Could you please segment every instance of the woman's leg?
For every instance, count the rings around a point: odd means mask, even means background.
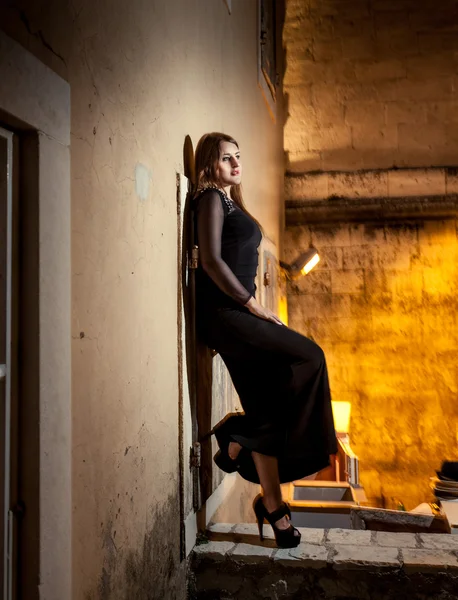
[[[256,452],[252,452],[252,457],[256,467],[263,493],[263,502],[267,511],[271,513],[280,507],[283,501],[281,491],[278,468],[278,461],[276,457],[264,455]],[[279,529],[287,529],[291,526],[286,516],[275,522],[275,526]],[[300,535],[296,530],[294,535]]]
[[[236,459],[238,455],[242,448],[242,447],[238,442],[232,441],[229,444],[228,453],[230,458],[234,460]]]
[[[215,347],[228,367],[233,383],[239,395],[246,417],[241,431],[234,432],[233,441],[227,450],[232,459],[236,458],[242,446],[252,452],[241,460],[239,473],[248,481],[260,481],[269,505],[273,498],[280,499],[280,488],[275,493],[269,492],[275,479],[269,476],[269,468],[263,482],[259,477],[259,466],[252,456],[256,451],[264,456],[276,455],[277,445],[279,458],[274,474],[281,474],[281,481],[292,481],[327,465],[327,456],[336,452],[335,436],[324,352],[311,340],[283,326],[259,319],[248,313],[228,310],[220,313],[214,323]],[[284,434],[285,426],[288,430],[287,447]]]

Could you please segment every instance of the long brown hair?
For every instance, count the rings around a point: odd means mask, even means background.
[[[222,142],[229,142],[239,147],[238,141],[226,134],[217,132],[213,132],[203,135],[200,139],[197,145],[195,153],[195,175],[196,179],[193,192],[194,197],[203,189],[207,187],[213,187],[220,188],[221,184],[218,179],[217,171],[217,167],[220,157],[220,146]],[[261,226],[255,218],[249,213],[244,204],[241,185],[237,184],[230,187],[231,197],[238,207],[255,221],[262,230]]]

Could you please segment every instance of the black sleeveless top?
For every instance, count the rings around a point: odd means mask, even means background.
[[[199,312],[220,308],[241,308],[256,291],[255,279],[258,265],[258,247],[262,238],[261,232],[256,222],[221,191],[214,189],[206,189],[194,199],[195,219],[195,239],[199,249],[199,264],[196,275],[196,294],[197,308]]]

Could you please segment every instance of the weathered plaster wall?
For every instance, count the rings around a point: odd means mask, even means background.
[[[257,84],[257,41],[256,2],[233,0],[231,16],[222,0],[118,1],[92,3],[86,0],[69,3],[22,0],[2,9],[0,20],[5,31],[70,82],[72,107],[71,170],[72,189],[73,407],[73,599],[184,598],[184,570],[179,568],[179,494],[177,343],[177,228],[175,172],[183,172],[182,149],[186,133],[195,143],[206,130],[225,130],[239,139],[245,162],[244,187],[248,208],[259,218],[269,238],[278,245],[281,219],[282,159],[281,130],[272,123]]]
[[[284,85],[288,98],[288,118],[285,129],[285,148],[287,159],[287,170],[298,172],[320,170],[342,170],[455,164],[458,150],[457,119],[457,88],[456,83],[458,39],[458,15],[455,1],[408,0],[288,0],[284,33],[287,60]]]
[[[458,329],[457,324],[458,272],[458,242],[455,219],[399,223],[393,222],[370,224],[340,223],[325,225],[288,227],[285,240],[286,260],[290,259],[312,242],[320,251],[322,262],[307,276],[289,286],[289,325],[312,338],[323,347],[327,357],[333,399],[350,401],[352,406],[350,430],[351,443],[360,460],[360,476],[370,502],[393,509],[401,499],[409,510],[421,502],[433,500],[428,481],[445,457],[457,460],[458,410]]]

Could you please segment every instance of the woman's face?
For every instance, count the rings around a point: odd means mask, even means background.
[[[219,158],[217,171],[220,183],[224,187],[241,184],[242,168],[239,148],[234,144],[230,142],[221,142],[220,145],[220,158]]]

